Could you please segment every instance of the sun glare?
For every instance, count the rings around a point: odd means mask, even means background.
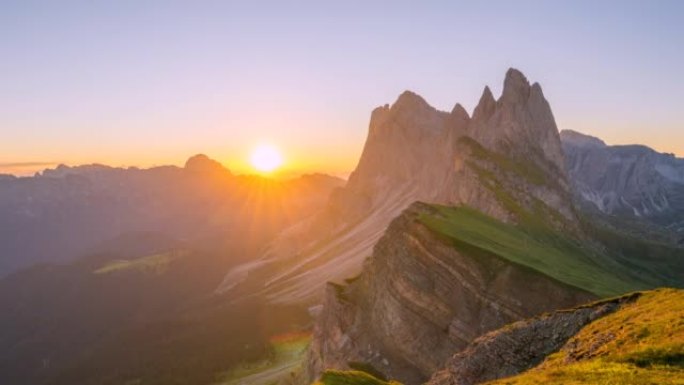
[[[251,165],[258,171],[267,173],[275,170],[282,165],[283,161],[282,157],[277,148],[271,145],[262,144],[255,148],[250,158]]]

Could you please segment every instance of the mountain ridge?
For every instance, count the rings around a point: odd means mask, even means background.
[[[315,302],[327,281],[339,279],[357,274],[363,261],[390,221],[412,202],[421,201],[451,205],[467,204],[506,222],[519,221],[520,208],[547,207],[560,214],[557,226],[574,226],[574,212],[566,197],[570,195],[558,133],[552,113],[539,84],[530,84],[521,72],[511,68],[506,74],[503,94],[496,101],[487,86],[472,118],[457,103],[451,113],[432,108],[423,98],[410,91],[403,92],[393,104],[376,108],[372,111],[366,142],[358,164],[345,186],[333,194],[327,208],[319,215],[285,233],[269,246],[258,264],[252,265],[267,275],[264,291],[275,302]],[[218,288],[219,293],[232,289],[237,271],[227,273],[231,283]]]
[[[607,145],[599,139],[572,131],[562,131],[561,135],[568,173],[573,182],[573,193],[578,204],[611,222],[631,222],[638,221],[655,227],[650,232],[669,232],[675,243],[684,244],[684,175],[684,159],[676,157],[672,154],[660,153],[646,146],[638,145]]]
[[[477,337],[509,323],[545,312],[575,306],[592,299],[670,284],[684,285],[681,278],[673,280],[668,265],[683,273],[682,250],[668,249],[673,253],[657,266],[647,267],[649,257],[634,255],[626,248],[610,248],[577,205],[576,186],[572,155],[566,154],[552,112],[538,83],[531,84],[518,70],[508,70],[501,97],[496,101],[487,86],[469,121],[458,108],[454,109],[466,124],[450,126],[449,114],[431,109],[423,99],[411,93],[401,94],[397,106],[375,110],[372,121],[381,126],[372,128],[357,170],[345,188],[354,192],[362,190],[368,211],[378,202],[386,203],[394,192],[411,183],[417,186],[409,197],[426,203],[415,203],[395,217],[364,262],[359,276],[338,268],[334,283],[328,284],[322,310],[317,317],[313,340],[307,359],[305,382],[315,381],[326,369],[349,370],[360,361],[405,384],[420,384],[446,362],[448,356],[462,350]],[[602,149],[596,139],[564,134],[585,148]],[[612,234],[613,241],[621,239],[622,234]]]
[[[252,221],[246,206],[240,206],[249,200],[249,205],[273,206],[273,213],[280,219],[263,223],[264,229],[273,228],[283,217],[284,208],[278,201],[287,201],[289,221],[294,223],[315,212],[324,205],[330,192],[343,183],[339,178],[307,175],[289,180],[271,180],[257,176],[234,175],[219,163],[205,156],[188,158],[187,167],[163,166],[146,169],[113,167],[95,164],[72,167],[61,165],[32,177],[0,178],[0,227],[4,230],[0,235],[0,277],[39,262],[65,262],[84,255],[89,248],[127,232],[154,231],[173,237],[193,238],[206,235],[217,236],[231,226]],[[256,236],[254,248],[259,247],[258,240]],[[241,215],[242,221],[234,220]]]

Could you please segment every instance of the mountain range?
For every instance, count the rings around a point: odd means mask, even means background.
[[[265,239],[281,228],[303,219],[325,203],[330,192],[342,184],[343,180],[323,175],[306,175],[292,180],[278,181],[252,176],[236,176],[217,162],[204,155],[198,155],[189,159],[183,168],[169,166],[146,169],[130,168],[126,169],[97,165],[70,167],[61,165],[55,169],[49,169],[32,177],[0,179],[0,227],[4,229],[0,236],[0,277],[39,262],[63,262],[100,251],[109,242],[123,234],[141,232],[152,232],[187,241],[202,239],[202,243],[221,243],[227,241],[227,236],[237,236],[247,223],[251,225],[249,249],[258,249]]]
[[[116,169],[103,166],[59,167],[29,178],[0,178],[0,208],[4,241],[0,304],[0,378],[15,384],[309,384],[319,381],[324,384],[472,384],[512,377],[520,384],[562,377],[570,383],[593,383],[581,375],[632,372],[646,383],[675,383],[683,374],[682,291],[657,287],[684,287],[684,160],[640,146],[608,146],[599,139],[571,131],[560,131],[539,83],[530,83],[519,70],[509,69],[499,98],[486,86],[471,115],[459,103],[449,112],[436,110],[416,93],[406,91],[393,103],[372,110],[366,142],[359,163],[347,182],[319,174],[281,182],[233,174],[204,155],[191,158],[183,168]]]
[[[611,217],[623,223],[649,225],[661,236],[669,236],[670,240],[680,244],[684,243],[684,226],[682,213],[684,209],[684,159],[678,158],[671,154],[662,154],[642,145],[609,146],[599,139],[572,131],[567,130],[560,132],[568,173],[573,181],[578,203],[605,216]]]
[[[203,154],[190,158],[184,168],[122,169],[97,165],[73,167],[61,166],[32,177],[0,179],[0,241],[0,271],[4,277],[0,282],[0,382],[15,384],[116,384],[140,378],[160,384],[209,382],[220,372],[247,359],[254,359],[266,354],[270,333],[287,332],[292,325],[307,324],[306,309],[268,307],[280,319],[277,325],[265,315],[265,307],[259,299],[228,305],[230,299],[213,296],[227,269],[254,257],[276,233],[308,216],[324,205],[329,194],[344,181],[324,175],[307,175],[283,182],[255,176],[237,176]],[[192,350],[194,359],[188,361],[186,351]]]
[[[328,284],[307,360],[305,382],[312,382],[327,369],[351,369],[359,362],[405,384],[418,384],[428,380],[455,353],[467,348],[477,337],[515,321],[553,310],[576,306],[594,299],[662,286],[681,286],[684,282],[684,251],[673,243],[654,243],[607,225],[615,220],[598,220],[591,209],[587,214],[581,208],[597,203],[588,199],[578,173],[572,146],[585,145],[576,134],[565,134],[562,142],[549,106],[538,84],[530,84],[519,71],[508,70],[501,97],[496,101],[487,87],[470,119],[457,104],[451,114],[438,112],[411,94],[403,94],[391,108],[381,109],[382,121],[392,124],[384,131],[375,128],[373,115],[366,151],[376,142],[386,144],[398,143],[396,147],[384,146],[385,155],[375,158],[364,155],[346,188],[363,177],[369,180],[361,185],[381,186],[383,202],[392,196],[387,191],[402,191],[403,167],[420,169],[427,166],[408,156],[402,143],[412,143],[433,156],[428,164],[434,179],[417,184],[430,187],[411,196],[411,200],[419,200],[393,219],[362,266],[360,275],[338,276],[337,283]],[[641,176],[660,173],[656,167],[644,170]],[[602,217],[621,214],[598,209]],[[400,158],[409,162],[406,166],[398,162]],[[592,169],[591,158],[584,167]],[[394,179],[384,178],[399,172]]]

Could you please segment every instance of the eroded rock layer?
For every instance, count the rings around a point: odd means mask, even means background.
[[[355,361],[370,365],[383,373],[406,384],[419,384],[441,367],[452,354],[464,348],[478,336],[514,321],[559,308],[570,307],[595,297],[591,294],[564,284],[480,250],[462,251],[433,233],[417,219],[423,214],[434,215],[432,206],[416,203],[395,219],[375,247],[372,257],[366,261],[362,274],[345,285],[328,284],[324,306],[316,325],[307,368],[309,380],[313,380],[326,368],[348,369]]]

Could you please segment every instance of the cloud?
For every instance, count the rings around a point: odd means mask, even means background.
[[[59,162],[34,161],[29,161],[27,162],[14,162],[0,163],[0,168],[14,168],[35,167],[45,167],[55,165],[59,163]]]
[[[11,174],[17,176],[30,176],[37,172],[42,171],[47,168],[56,166],[60,162],[36,161],[27,161],[23,162],[0,162],[0,174]]]

